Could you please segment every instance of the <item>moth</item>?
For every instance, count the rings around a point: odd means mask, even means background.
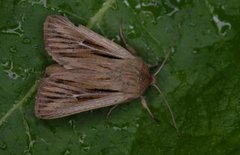
[[[143,106],[150,114],[153,117],[143,96],[142,96],[146,89],[151,85],[155,86],[155,75],[150,75],[149,67],[141,58],[136,56],[130,47],[124,48],[110,40],[105,38],[82,25],[76,26],[67,19],[66,17],[54,15],[55,16],[48,16],[44,24],[44,39],[46,51],[57,63],[53,64],[46,68],[44,77],[41,81],[37,93],[35,107],[35,115],[41,119],[53,119],[67,116],[99,108],[118,105],[135,99],[140,98]],[[158,73],[166,60],[165,58],[164,62],[158,70]],[[122,31],[120,35],[122,38]]]

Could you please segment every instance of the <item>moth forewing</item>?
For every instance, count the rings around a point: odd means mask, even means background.
[[[96,33],[89,29],[81,25],[77,27],[72,24],[67,18],[60,16],[48,16],[44,24],[44,35],[45,45],[46,49],[50,55],[55,53],[59,53],[59,49],[72,49],[76,50],[80,49],[83,51],[87,49],[92,51],[96,54],[111,56],[118,58],[134,58],[134,56],[125,49],[120,46],[112,41],[105,38]],[[69,54],[69,52],[60,51],[64,54]],[[55,59],[54,55],[52,59]],[[62,63],[60,62],[59,62],[56,60],[58,63]]]
[[[44,35],[45,47],[47,51],[57,63],[48,67],[39,87],[36,99],[35,110],[36,116],[42,119],[49,119],[58,118],[71,115],[82,112],[123,103],[140,97],[142,94],[153,81],[153,77],[150,75],[148,67],[142,60],[142,59],[133,55],[128,51],[122,47],[87,28],[81,25],[77,27],[64,17],[60,16],[48,16],[44,24]]]

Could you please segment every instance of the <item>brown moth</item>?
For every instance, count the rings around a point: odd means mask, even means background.
[[[109,106],[114,106],[134,99],[141,98],[142,104],[148,111],[153,118],[153,116],[147,106],[146,102],[142,96],[145,90],[151,85],[156,86],[154,75],[150,74],[148,65],[144,63],[142,59],[133,54],[131,48],[125,49],[112,41],[105,38],[85,27],[81,25],[77,27],[66,18],[61,16],[48,16],[44,24],[44,40],[46,49],[48,53],[57,63],[46,68],[45,77],[41,80],[36,99],[35,108],[35,114],[38,118],[45,119],[53,119],[71,115],[82,112]],[[165,58],[164,62],[157,72],[159,72],[166,60]]]

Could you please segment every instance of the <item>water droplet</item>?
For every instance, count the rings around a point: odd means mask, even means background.
[[[90,150],[90,145],[84,145],[86,146],[82,146],[82,150],[86,152],[86,151]]]
[[[10,50],[10,53],[16,53],[17,51],[16,47],[15,46],[11,46],[9,50]]]
[[[135,10],[136,8],[137,12],[142,12],[140,13],[147,15],[145,16],[150,16],[152,17],[152,21],[150,21],[154,24],[157,24],[158,21],[163,15],[172,16],[177,12],[179,11],[179,8],[173,4],[169,1],[160,2],[152,1],[150,2],[143,2],[137,3],[135,6]]]
[[[187,76],[185,72],[183,71],[178,71],[177,74],[178,78],[183,82],[185,82],[187,80]]]
[[[92,131],[97,131],[97,128],[95,127],[91,127]]]
[[[205,3],[208,8],[211,14],[212,13],[214,12],[214,7],[210,4],[208,0],[205,0]]]
[[[2,62],[1,65],[3,68],[8,66],[9,65],[9,61],[5,61],[7,62]]]
[[[8,61],[6,62],[1,64],[3,68],[4,72],[6,72],[9,78],[13,79],[14,80],[18,79],[20,77],[17,73],[13,71],[13,62],[12,61]]]
[[[229,22],[223,21],[220,20],[217,14],[214,14],[214,10],[215,10],[214,6],[211,5],[208,0],[205,0],[205,3],[208,8],[211,14],[212,12],[213,16],[214,17],[212,17],[215,24],[216,24],[218,31],[219,34],[223,36],[225,36],[227,32],[227,30],[231,30],[231,24]],[[225,9],[224,6],[222,6],[220,7],[224,10]]]
[[[136,3],[135,9],[138,10],[136,11],[141,13],[148,17],[152,17],[152,18],[151,22],[155,24],[156,24],[158,20],[161,16],[163,12],[160,10],[162,10],[162,6],[160,2],[141,2],[137,4]]]
[[[39,139],[45,144],[50,145],[50,143],[46,140],[42,138]]]
[[[10,79],[17,80],[18,78],[22,78],[20,79],[25,80],[30,74],[30,73],[34,72],[34,70],[30,68],[26,69],[26,68],[19,67],[15,67],[13,62],[9,60],[5,62],[0,63],[2,64],[1,65],[3,69],[4,72],[7,73],[7,74]]]
[[[136,127],[138,128],[140,126],[137,122]]]
[[[111,40],[115,42],[120,42],[121,40],[120,36],[119,35],[115,35],[115,37]]]
[[[192,52],[193,54],[197,54],[199,52],[197,50],[193,50]]]
[[[213,33],[212,32],[212,30],[210,29],[208,29],[206,30],[207,34]]]
[[[110,8],[114,10],[118,10],[119,9],[118,4],[119,3],[112,3]],[[103,5],[106,5],[104,2]]]
[[[63,153],[63,155],[70,155],[71,153],[70,149],[66,149]]]
[[[69,4],[65,2],[59,5],[59,10],[57,11],[64,12],[64,10],[71,12],[74,12],[72,6]]]
[[[188,24],[192,27],[196,27],[196,23],[195,23],[192,22]]]
[[[26,44],[31,44],[31,40],[29,38],[25,37],[23,39],[23,43]]]
[[[78,134],[78,141],[80,144],[81,149],[84,151],[88,151],[90,149],[90,145],[85,142],[85,138],[88,136],[86,134],[82,133],[83,134]]]
[[[24,115],[23,120],[23,121],[25,129],[25,133],[28,139],[27,138],[28,142],[28,147],[24,150],[24,154],[31,155],[32,153],[35,142],[36,142],[34,138],[33,140],[33,136],[30,130],[30,127],[28,122],[25,117]],[[19,105],[17,104],[14,105],[15,107]]]
[[[70,126],[74,128],[74,126],[75,120],[70,119],[68,123],[70,124]]]
[[[21,21],[24,22],[26,21],[26,17],[24,13],[21,17]]]
[[[139,36],[137,32],[135,31],[135,27],[132,25],[128,25],[128,28],[126,29],[126,33],[128,37],[128,38],[133,39],[138,37]]]
[[[175,53],[176,51],[175,47],[173,46],[171,46],[171,53]]]
[[[0,142],[0,148],[1,150],[5,150],[7,148],[7,144],[4,142]]]
[[[1,34],[2,33],[9,34],[19,35],[17,36],[22,37],[24,32],[22,26],[22,24],[19,20],[17,24],[17,25],[12,26],[5,28],[0,29]]]
[[[130,6],[128,0],[123,0],[123,2],[128,8]]]
[[[124,125],[114,125],[113,124],[112,129],[116,131],[121,131],[125,130],[125,132],[128,128],[128,126]]]
[[[231,30],[231,24],[225,21],[221,21],[218,16],[219,15],[214,15],[213,17],[213,21],[214,21],[218,29],[219,34],[223,36],[225,36],[227,32],[227,30]]]
[[[41,0],[37,1],[30,1],[32,5],[38,4],[36,5],[41,5],[46,8],[47,8],[47,0]]]
[[[79,143],[84,144],[84,139],[86,138],[86,134],[83,134],[79,135],[78,139]]]
[[[36,44],[32,46],[34,47],[32,48],[39,49],[40,47],[40,45]]]
[[[33,69],[24,69],[20,67],[19,66],[19,70],[22,72],[18,75],[20,75],[20,78],[24,80],[28,77],[29,77],[30,73],[34,72]]]
[[[9,77],[14,80],[18,79],[20,77],[17,73],[10,71],[9,70],[8,75]]]
[[[141,9],[141,3],[138,3],[135,7],[135,9]]]
[[[165,4],[169,7],[169,10],[167,14],[169,16],[173,16],[177,11],[178,13],[179,9],[177,6],[175,6],[171,3],[170,2],[169,0],[168,3]]]

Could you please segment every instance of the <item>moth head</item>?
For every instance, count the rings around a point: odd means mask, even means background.
[[[142,68],[142,70],[140,74],[139,80],[140,82],[140,86],[141,88],[140,87],[141,94],[153,83],[155,83],[155,77],[150,74],[149,68],[148,66],[144,64]]]

